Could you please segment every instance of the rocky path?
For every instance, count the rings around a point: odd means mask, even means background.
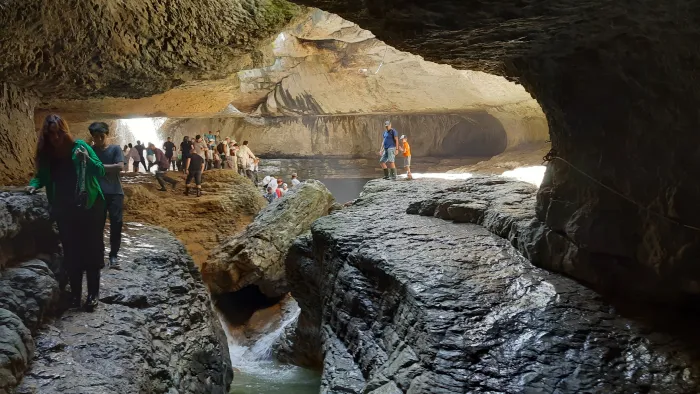
[[[129,224],[123,243],[123,270],[103,270],[100,304],[96,312],[69,311],[40,328],[35,338],[36,347],[35,356],[17,393],[64,393],[68,394],[129,393],[226,393],[233,376],[225,337],[212,310],[208,293],[202,283],[199,272],[181,244],[168,232],[157,227]]]
[[[600,295],[572,280],[533,266],[506,240],[478,224],[449,222],[433,217],[406,213],[440,214],[439,206],[429,206],[428,196],[440,195],[443,202],[450,200],[450,194],[466,190],[474,197],[494,191],[495,185],[480,178],[463,181],[420,180],[409,182],[371,181],[362,196],[353,206],[317,220],[312,227],[312,236],[298,239],[287,261],[287,271],[306,280],[293,286],[292,293],[302,306],[301,329],[318,326],[326,357],[322,393],[375,393],[568,392],[624,393],[633,392],[683,393],[700,391],[700,358],[696,341],[665,333],[643,324],[620,316]],[[487,206],[467,203],[461,196],[462,206],[452,207],[453,219],[480,222],[498,232],[516,223],[527,223],[528,198],[535,198],[520,183],[508,182],[511,191],[501,190],[499,194],[513,200]],[[483,214],[488,211],[490,219],[484,222]],[[470,220],[470,213],[483,215]]]

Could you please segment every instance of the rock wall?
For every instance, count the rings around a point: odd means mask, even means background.
[[[34,172],[34,156],[37,137],[34,131],[34,107],[37,99],[34,94],[8,83],[0,83],[0,185],[22,185],[29,181],[30,174]]]
[[[406,214],[427,201],[426,196],[439,196],[445,203],[431,206],[434,212],[450,211],[454,220],[477,222],[468,215],[485,215],[484,226],[505,230],[524,219],[534,206],[534,186],[500,178],[477,178],[464,181],[418,180],[407,182],[370,181],[361,197],[352,206],[315,221],[310,236],[298,238],[286,263],[290,277],[303,278],[291,291],[319,336],[325,354],[322,393],[447,393],[470,392],[696,392],[700,387],[700,346],[695,335],[698,323],[668,310],[656,311],[658,320],[625,318],[599,295],[575,281],[533,266],[507,241],[480,225],[469,223],[449,223],[437,218]],[[463,199],[458,204],[450,200],[450,195]],[[653,310],[645,305],[647,315]]]
[[[424,56],[428,60],[450,64],[457,67],[494,73],[520,82],[543,107],[550,129],[553,149],[560,158],[549,163],[537,206],[538,217],[554,231],[546,242],[576,264],[607,267],[611,273],[628,269],[653,272],[668,289],[700,294],[700,268],[696,262],[700,256],[700,212],[694,206],[700,195],[699,174],[700,118],[696,109],[700,103],[700,89],[696,88],[694,64],[700,63],[700,52],[695,45],[699,33],[697,1],[675,0],[665,2],[643,1],[631,7],[624,3],[611,4],[603,0],[534,2],[526,4],[505,1],[471,2],[444,0],[433,2],[385,0],[360,4],[346,0],[300,0],[304,4],[316,6],[353,21],[396,48]]]
[[[239,142],[247,139],[255,154],[274,157],[295,157],[328,156],[377,158],[385,119],[391,120],[395,129],[409,138],[413,155],[417,157],[424,156],[440,157],[453,156],[493,156],[525,142],[544,141],[547,137],[547,124],[537,116],[516,118],[510,113],[489,113],[483,110],[459,114],[411,114],[289,117],[285,118],[239,118],[169,119],[160,130],[162,137],[171,136],[177,141],[181,141],[183,136],[201,134],[220,129],[222,137],[231,136]]]

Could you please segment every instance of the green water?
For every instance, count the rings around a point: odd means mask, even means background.
[[[264,361],[251,364],[238,366],[239,371],[235,372],[234,380],[231,386],[230,394],[267,394],[274,393],[297,394],[318,394],[320,385],[320,376],[317,372],[299,367],[287,365],[282,365],[272,361]]]

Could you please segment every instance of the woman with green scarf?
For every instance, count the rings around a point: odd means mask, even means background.
[[[98,304],[100,277],[100,270],[104,263],[104,243],[103,239],[104,221],[104,198],[97,179],[105,175],[104,167],[90,146],[82,140],[75,140],[70,133],[67,122],[57,115],[48,115],[45,120],[38,138],[36,153],[36,175],[31,181],[27,189],[30,194],[45,186],[51,210],[52,216],[57,222],[64,255],[63,268],[68,275],[71,288],[71,306],[80,308],[82,293],[82,284],[83,272],[86,272],[88,291],[84,309],[92,311]]]

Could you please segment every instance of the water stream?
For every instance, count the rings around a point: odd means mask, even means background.
[[[234,373],[234,380],[232,384],[230,394],[265,394],[270,393],[303,394],[319,393],[320,377],[318,372],[295,366],[280,363],[273,359],[272,350],[273,345],[282,335],[286,327],[298,317],[300,310],[293,300],[281,309],[279,305],[255,313],[246,326],[232,326],[220,315],[220,320],[226,334]]]

